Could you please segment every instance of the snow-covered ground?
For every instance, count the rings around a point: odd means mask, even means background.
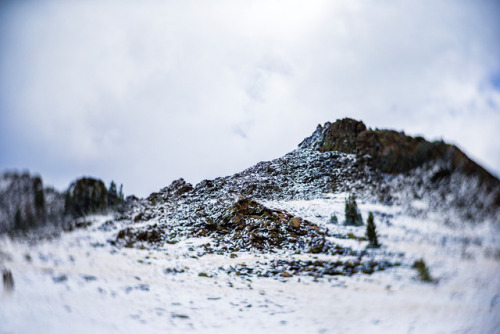
[[[155,249],[118,248],[106,242],[117,234],[120,222],[107,223],[112,217],[92,216],[93,224],[87,228],[64,233],[60,237],[31,244],[3,237],[0,241],[0,266],[12,272],[16,284],[13,292],[4,292],[0,299],[0,333],[178,333],[183,332],[220,333],[233,332],[348,333],[500,333],[500,232],[486,222],[468,227],[445,226],[442,217],[430,215],[425,219],[408,216],[399,207],[360,202],[360,207],[364,220],[370,210],[374,213],[382,249],[369,250],[372,257],[382,257],[402,265],[368,275],[311,277],[307,276],[277,277],[258,277],[254,275],[238,275],[220,269],[243,264],[252,267],[275,258],[326,259],[334,256],[315,254],[236,252],[236,256],[209,254],[197,257],[197,245],[210,242],[208,238],[187,239]],[[343,220],[345,193],[313,200],[263,202],[267,207],[284,209],[330,230],[333,235],[350,232],[357,237],[364,236],[364,227],[346,227],[329,223],[332,214]],[[415,279],[417,273],[410,265],[418,258],[424,258],[436,283],[424,283]],[[356,249],[365,249],[367,242],[353,238],[330,237],[333,242]],[[415,202],[415,209],[426,209],[426,203]]]

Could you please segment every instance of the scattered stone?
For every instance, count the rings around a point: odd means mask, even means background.
[[[189,319],[189,316],[182,314],[172,314],[172,317],[175,318],[185,319]]]
[[[162,236],[163,232],[156,224],[145,227],[147,228],[142,230],[138,230],[129,227],[119,231],[115,240],[115,243],[122,244],[126,247],[131,247],[135,245],[133,244],[146,242],[152,244],[157,244],[162,242]]]
[[[175,274],[184,273],[185,271],[185,270],[181,268],[182,269],[172,268],[166,268],[162,271],[166,274]]]
[[[295,217],[291,219],[289,225],[293,228],[300,228],[301,222],[300,218]]]
[[[83,275],[82,278],[87,282],[93,281],[97,280],[97,277],[90,275]]]
[[[116,228],[115,224],[112,220],[108,220],[100,226],[97,228],[102,231],[108,232]]]
[[[52,278],[55,283],[59,283],[67,281],[68,278],[67,275],[63,275],[65,274],[58,276]]]

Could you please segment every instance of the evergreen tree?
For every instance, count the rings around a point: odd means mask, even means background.
[[[118,198],[117,189],[116,185],[114,181],[111,181],[108,191],[108,207],[112,209],[115,209],[118,203]]]
[[[345,225],[361,226],[363,223],[362,217],[357,206],[355,194],[351,194],[347,199],[346,197],[345,208]]]
[[[374,217],[372,212],[369,212],[368,219],[367,218],[366,236],[368,239],[369,243],[369,247],[373,248],[377,248],[381,246],[378,242],[378,237],[376,231],[376,227],[374,221]]]
[[[124,202],[123,184],[120,184],[120,189],[118,194],[119,202],[122,203]]]

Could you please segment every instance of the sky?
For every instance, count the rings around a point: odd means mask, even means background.
[[[292,150],[320,124],[346,117],[362,120],[368,127],[393,129],[432,140],[442,139],[457,146],[496,176],[500,176],[500,3],[495,0],[351,0],[321,1],[233,0],[229,1],[35,0],[15,1],[5,0],[0,3],[0,170],[27,170],[42,175],[45,183],[63,191],[77,177],[91,176],[124,184],[124,193],[145,196],[166,186],[181,176],[192,184],[243,170],[260,161],[275,159]]]

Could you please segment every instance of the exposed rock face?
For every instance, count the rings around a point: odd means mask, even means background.
[[[168,186],[162,189],[158,192],[151,193],[148,200],[154,203],[158,201],[164,201],[168,199],[168,198],[177,197],[189,192],[194,188],[190,183],[188,183],[182,178],[175,180]]]
[[[93,213],[105,213],[108,207],[108,191],[101,180],[90,178],[81,178],[71,184],[66,194],[65,205],[65,209],[66,213],[75,217],[81,217]]]
[[[357,139],[360,133],[365,132],[367,129],[363,122],[353,120],[353,119],[346,118],[334,123],[327,122],[324,126],[319,125],[311,137],[306,138],[299,146],[299,148],[308,148],[317,150],[321,152],[334,151],[338,151],[350,154],[357,153]]]
[[[200,235],[204,236],[209,235],[227,243],[236,243],[239,248],[245,248],[268,249],[287,247],[298,250],[310,251],[317,250],[318,252],[322,250],[325,243],[325,232],[320,230],[317,226],[292,215],[282,210],[272,210],[249,198],[240,197],[232,206],[225,210],[223,216],[217,216],[207,217],[206,222],[200,231]]]
[[[360,157],[368,156],[371,164],[385,173],[399,173],[406,172],[434,160],[443,160],[448,162],[451,170],[458,170],[463,172],[467,175],[476,175],[485,180],[495,179],[492,175],[470,159],[454,145],[450,145],[441,141],[429,142],[423,138],[407,136],[404,132],[399,132],[391,130],[367,129],[363,122],[345,118],[332,123],[328,122],[323,126],[319,125],[314,133],[299,144],[299,148],[307,148],[317,150],[321,152],[338,151],[351,154],[355,154]]]
[[[361,162],[373,167],[383,173],[398,174],[409,172],[419,167],[433,164],[440,166],[432,177],[433,182],[447,180],[456,172],[465,177],[471,177],[477,180],[478,186],[482,188],[490,199],[488,205],[500,207],[500,181],[465,155],[457,146],[447,144],[441,141],[430,142],[421,137],[414,137],[408,136],[401,132],[391,130],[367,129],[364,123],[347,118],[332,123],[328,122],[323,126],[319,125],[314,133],[300,144],[299,148],[316,150],[321,152],[336,151],[357,155]]]
[[[155,207],[147,207],[146,211],[138,214],[150,220],[160,219],[160,223],[137,228],[129,227],[122,230],[118,233],[114,242],[128,247],[142,247],[145,243],[151,245],[177,242],[178,238],[191,237],[211,237],[215,243],[211,246],[206,248],[207,253],[223,249],[236,250],[258,250],[291,249],[295,251],[317,253],[331,250],[332,246],[325,241],[326,232],[310,222],[294,216],[283,210],[276,210],[270,209],[252,199],[241,196],[235,200],[229,198],[213,204],[210,197],[189,201],[189,204],[178,199],[171,199]],[[164,217],[172,220],[173,224],[162,223]],[[171,203],[177,208],[163,215],[169,209]]]

